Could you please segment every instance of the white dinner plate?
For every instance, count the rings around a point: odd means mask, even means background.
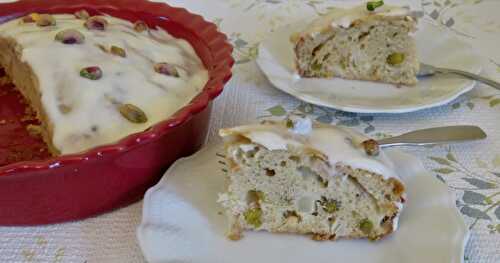
[[[375,243],[365,240],[341,240],[333,242],[321,242],[313,241],[307,236],[284,234],[272,234],[265,232],[245,232],[244,238],[239,241],[230,241],[225,236],[227,221],[216,201],[219,193],[224,191],[224,182],[223,165],[217,161],[222,159],[215,154],[222,152],[222,145],[207,147],[191,157],[181,159],[171,166],[161,181],[146,193],[143,210],[143,218],[137,234],[140,246],[148,262],[193,263],[240,263],[273,262],[300,263],[308,262],[323,263],[341,262],[394,263],[450,263],[463,262],[464,247],[468,238],[468,230],[455,205],[454,196],[448,192],[446,185],[433,177],[425,170],[419,160],[412,156],[396,150],[387,151],[387,155],[394,163],[398,173],[407,187],[407,202],[400,218],[400,226],[397,232]]]
[[[273,33],[260,44],[257,63],[270,81],[275,87],[306,102],[345,111],[364,113],[397,113],[410,112],[442,105],[450,102],[459,96],[471,90],[475,86],[475,81],[452,75],[439,75],[419,79],[418,85],[411,87],[365,81],[356,81],[337,78],[330,79],[308,78],[300,78],[295,69],[293,47],[289,39],[291,34],[300,30],[307,23],[300,23],[284,27]],[[417,50],[420,61],[431,65],[459,69],[479,74],[481,70],[481,60],[469,44],[444,27],[435,26],[427,22],[422,21],[416,34]]]

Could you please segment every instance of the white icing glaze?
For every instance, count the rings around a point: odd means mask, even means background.
[[[408,8],[395,6],[385,5],[377,8],[373,11],[368,11],[366,5],[361,5],[351,8],[347,9],[339,8],[335,8],[327,14],[321,17],[316,19],[310,24],[306,30],[306,33],[313,35],[319,33],[326,28],[332,27],[349,28],[354,21],[365,18],[371,16],[403,16],[405,17],[410,15],[410,9]]]
[[[62,154],[75,153],[100,145],[111,143],[130,134],[142,131],[158,122],[166,119],[186,104],[202,90],[208,79],[207,71],[189,43],[181,39],[177,39],[160,29],[136,33],[131,22],[111,17],[105,17],[109,24],[106,31],[87,30],[83,25],[84,21],[75,19],[73,15],[55,15],[57,26],[38,27],[33,23],[20,24],[19,18],[0,25],[0,37],[12,37],[22,48],[22,60],[30,65],[38,79],[42,96],[41,100],[47,114],[54,127],[53,144]],[[139,124],[132,123],[123,118],[117,109],[116,103],[130,103],[140,108],[147,114],[148,122]],[[63,29],[78,29],[85,37],[85,43],[78,45],[66,45],[54,40],[55,35]],[[154,63],[167,62],[178,66],[180,77],[176,78],[156,73],[153,68]],[[88,80],[78,75],[81,69],[90,66],[99,66],[103,72],[103,77],[99,80]],[[99,44],[108,48],[113,45],[123,48],[127,54],[126,58],[106,53],[95,45]],[[72,107],[71,113],[63,114],[58,107],[62,104]]]
[[[394,171],[394,166],[390,160],[386,157],[382,151],[378,156],[368,156],[362,147],[357,146],[368,138],[351,130],[340,127],[327,125],[318,125],[310,132],[306,134],[298,134],[290,132],[285,126],[280,124],[269,123],[265,124],[241,126],[229,129],[225,129],[221,131],[221,135],[224,136],[235,134],[239,134],[264,147],[270,150],[287,150],[290,146],[295,147],[304,147],[313,149],[327,156],[328,160],[331,165],[332,169],[330,173],[332,176],[336,174],[335,167],[336,164],[343,164],[348,165],[354,168],[364,169],[384,176],[384,178],[397,177]]]
[[[256,146],[253,144],[243,144],[238,147],[244,152],[249,152],[255,149]]]

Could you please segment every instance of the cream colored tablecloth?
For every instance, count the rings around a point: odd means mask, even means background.
[[[267,34],[283,25],[325,12],[331,5],[346,6],[361,1],[296,0],[179,0],[169,2],[174,5],[183,6],[215,22],[230,38],[235,47],[234,55],[237,61],[234,71],[234,76],[217,102],[214,109],[208,141],[212,143],[218,140],[216,133],[219,128],[253,121],[266,116],[282,116],[293,110],[305,112],[321,121],[349,126],[374,137],[396,135],[406,131],[448,124],[471,124],[481,126],[489,136],[487,140],[480,142],[429,148],[413,148],[405,150],[419,157],[430,171],[449,186],[450,190],[456,192],[457,204],[471,230],[471,238],[466,249],[465,262],[500,262],[500,91],[481,85],[468,94],[447,105],[410,114],[390,115],[351,114],[305,104],[273,88],[257,67],[254,61],[258,51],[257,44]],[[134,233],[141,218],[141,202],[120,210],[78,222],[50,226],[14,228],[10,227],[0,227],[0,262],[144,262]],[[500,82],[500,29],[500,0],[421,0],[393,1],[385,0],[390,3],[402,3],[424,12],[424,19],[436,25],[446,28],[471,43],[484,58],[484,74]]]

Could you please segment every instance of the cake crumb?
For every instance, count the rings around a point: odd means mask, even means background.
[[[31,124],[26,127],[26,128],[30,136],[37,137],[41,136],[42,132],[42,130],[41,126],[35,125],[31,125]]]
[[[32,116],[23,116],[20,120],[23,122],[33,121],[37,119],[36,118]]]
[[[0,121],[0,125],[3,125],[7,123],[7,121],[3,119],[1,120]]]

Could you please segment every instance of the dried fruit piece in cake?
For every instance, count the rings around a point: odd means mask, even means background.
[[[336,77],[351,79],[376,81],[399,84],[413,85],[417,83],[417,75],[419,68],[419,64],[416,52],[416,45],[412,34],[416,29],[416,21],[407,8],[383,5],[383,1],[373,1],[366,4],[349,9],[334,8],[330,13],[315,20],[309,25],[305,31],[295,34],[292,38],[296,60],[296,65],[299,75],[306,77],[317,77],[321,78]]]
[[[404,186],[393,170],[391,162],[381,150],[376,157],[367,153],[362,143],[367,138],[352,131],[338,127],[313,123],[309,128],[296,128],[311,121],[294,120],[290,122],[266,122],[261,124],[243,126],[221,130],[220,134],[225,140],[225,152],[228,165],[228,178],[229,182],[227,192],[220,194],[219,201],[225,209],[230,223],[228,237],[234,240],[242,237],[243,231],[248,230],[295,233],[312,235],[313,240],[335,240],[341,238],[367,238],[371,240],[377,240],[396,230],[404,199]]]

